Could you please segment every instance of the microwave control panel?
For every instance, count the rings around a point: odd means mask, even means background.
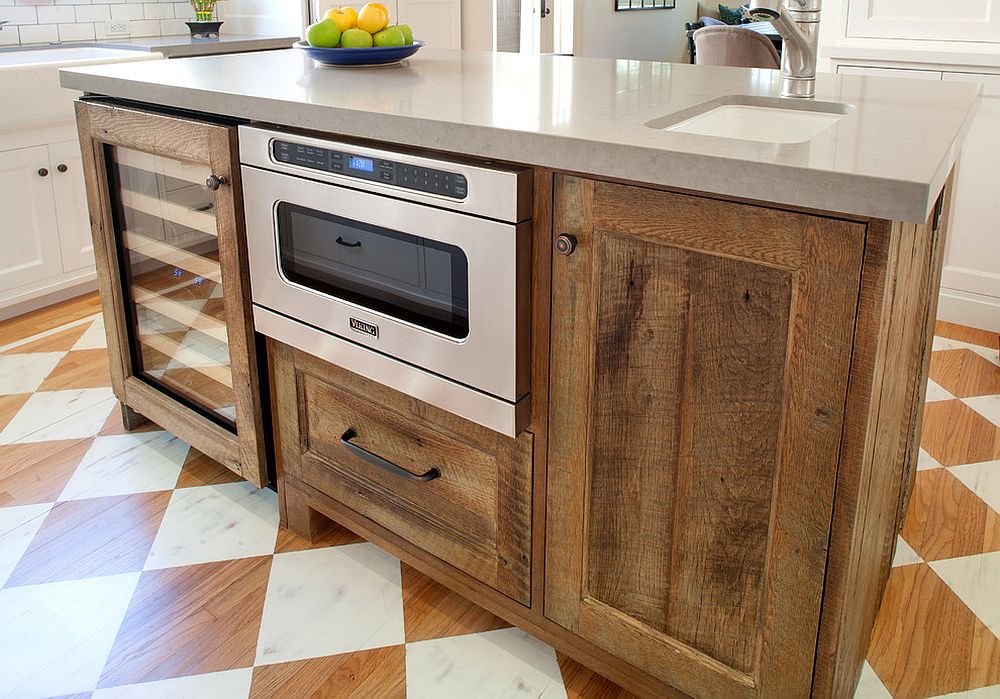
[[[339,174],[464,201],[468,194],[468,183],[466,177],[460,174],[436,169],[421,167],[395,161],[352,154],[347,152],[280,140],[273,140],[273,156],[276,161],[330,173]]]

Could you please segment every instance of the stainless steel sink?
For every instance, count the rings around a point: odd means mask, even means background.
[[[733,95],[724,97],[648,122],[647,127],[673,132],[768,143],[789,144],[808,142],[831,127],[850,113],[855,108],[848,104]]]

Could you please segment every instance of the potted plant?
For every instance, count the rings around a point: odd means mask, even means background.
[[[195,14],[195,21],[185,21],[190,30],[192,38],[218,38],[219,32],[219,28],[223,22],[215,20],[215,15],[216,5],[219,0],[189,0]]]

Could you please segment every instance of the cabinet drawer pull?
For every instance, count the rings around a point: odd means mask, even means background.
[[[343,446],[355,455],[370,464],[386,471],[418,483],[425,483],[440,477],[439,469],[433,467],[421,475],[414,474],[354,444],[350,440],[358,436],[354,428],[347,428],[340,441]]]
[[[338,238],[334,241],[338,244],[343,246],[352,248],[361,247],[362,243],[359,241],[345,241],[342,237],[338,236]]]

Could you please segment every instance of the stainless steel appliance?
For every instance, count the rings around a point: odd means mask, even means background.
[[[529,405],[529,299],[531,170],[433,158],[417,153],[317,138],[278,129],[240,126],[240,144],[254,318],[259,332],[509,436],[517,436],[526,424]]]

